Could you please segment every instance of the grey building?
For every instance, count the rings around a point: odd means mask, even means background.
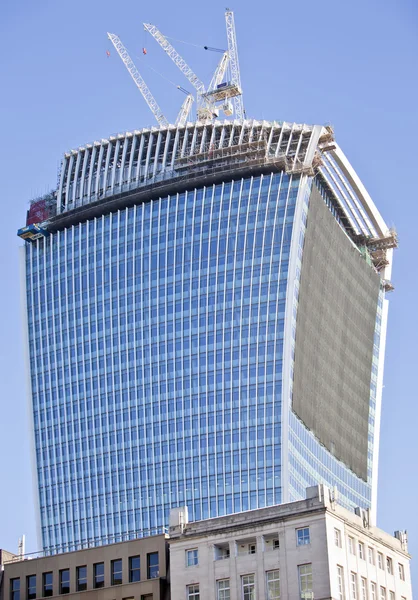
[[[121,543],[50,556],[31,557],[31,555],[20,557],[12,555],[6,557],[0,596],[1,600],[34,600],[38,598],[44,598],[65,596],[74,600],[166,600],[168,596],[167,557],[167,536],[163,534]]]

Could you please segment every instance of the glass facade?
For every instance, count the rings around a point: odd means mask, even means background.
[[[59,227],[46,237],[26,244],[26,295],[34,432],[43,548],[47,553],[61,552],[164,532],[171,507],[187,505],[191,521],[262,507],[305,497],[305,487],[321,482],[338,486],[345,505],[370,506],[380,329],[383,292],[379,303],[371,391],[369,431],[370,456],[368,481],[363,481],[329,453],[290,409],[300,270],[311,189],[315,185],[341,227],[341,213],[323,185],[300,171],[293,174],[277,168],[262,175],[233,178],[233,169],[219,182],[141,202]],[[174,164],[177,151],[184,161],[185,149],[207,146],[210,158],[214,142],[249,146],[257,139],[257,153],[264,138],[269,140],[271,160],[281,160],[282,151],[299,153],[302,147],[312,162],[311,144],[325,134],[322,127],[305,132],[301,125],[297,138],[275,126],[263,137],[263,127],[238,130],[229,124],[230,133],[199,131],[195,136],[161,132],[148,138],[155,156],[152,168],[145,141],[112,141],[122,162],[111,159],[111,148],[86,150],[85,159],[68,155],[58,201],[64,216],[80,205],[95,189],[88,163],[107,166],[110,182],[103,194],[110,196],[123,163],[131,186],[130,172],[144,185],[151,170],[155,175],[162,164]],[[343,177],[336,163],[331,175]],[[84,176],[84,187],[72,184]],[[159,140],[166,135],[165,151]]]
[[[102,543],[159,532],[166,523],[170,507],[188,504],[190,519],[201,519],[281,502],[281,389],[284,316],[289,252],[299,180],[281,173],[216,185],[146,203],[69,228],[27,247],[27,294],[35,435],[43,542],[46,550],[71,549],[90,540]]]

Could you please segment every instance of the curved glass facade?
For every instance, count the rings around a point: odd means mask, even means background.
[[[35,435],[43,544],[46,551],[58,551],[156,533],[167,524],[169,507],[188,504],[190,519],[201,519],[281,502],[281,399],[284,317],[290,245],[299,178],[280,173],[228,182],[144,203],[64,230],[27,247],[27,294]]]
[[[320,482],[339,488],[340,502],[348,506],[376,506],[377,461],[387,303],[383,295],[390,278],[392,248],[396,246],[396,235],[390,232],[333,136],[331,127],[248,120],[191,123],[184,127],[126,132],[64,154],[58,189],[46,199],[32,203],[26,228],[19,230],[25,240],[25,289],[41,534],[44,551],[54,553],[152,535],[165,529],[170,508],[187,505],[193,521],[304,498],[306,487]],[[350,366],[329,369],[323,348],[343,363],[342,334],[348,339]],[[339,417],[341,407],[351,419],[342,445],[337,437],[342,418],[326,421],[332,410]],[[338,326],[341,336],[318,326],[320,313]],[[367,308],[367,335],[361,330],[362,301]],[[321,344],[322,372],[312,367]],[[323,290],[316,274],[336,282]],[[361,449],[351,443],[350,431],[361,439]],[[332,244],[332,266],[325,258]],[[32,217],[46,220],[35,224]]]

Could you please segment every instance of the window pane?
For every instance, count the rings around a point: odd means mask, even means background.
[[[335,540],[335,544],[337,547],[341,547],[342,545],[341,536],[341,532],[339,529],[335,528],[334,531]]]
[[[193,566],[198,565],[198,549],[193,549],[189,550],[186,550],[186,566]]]
[[[136,582],[140,581],[140,559],[139,555],[134,557],[130,557],[129,560],[129,581],[132,582]]]
[[[357,600],[357,576],[356,574],[352,572],[350,575],[351,583],[351,594],[352,600]]]
[[[297,538],[297,546],[310,544],[310,536],[309,527],[305,528],[301,528],[296,530]]]
[[[70,573],[69,569],[64,569],[60,571],[59,576],[59,580],[60,594],[66,594],[70,592]]]
[[[376,597],[376,584],[373,582],[371,582],[371,600],[377,600]]]
[[[10,588],[11,600],[20,600],[20,578],[15,578],[10,580]]]
[[[254,574],[242,576],[242,596],[243,600],[255,600],[255,583]]]
[[[53,576],[52,572],[48,572],[43,574],[43,595],[44,597],[48,597],[53,595]]]
[[[280,585],[279,570],[276,570],[267,572],[267,600],[280,600]]]
[[[94,588],[99,588],[104,587],[104,563],[97,563],[93,565],[94,581]]]
[[[344,574],[343,567],[341,566],[337,566],[338,589],[338,599],[340,600],[344,600]]]
[[[87,589],[87,566],[81,566],[76,568],[76,587],[77,591],[83,591]]]
[[[32,575],[27,577],[27,600],[35,600],[36,598],[36,575]]]
[[[312,598],[312,564],[307,564],[298,566],[299,578],[299,582],[300,596],[302,600]]]
[[[111,585],[118,585],[122,584],[122,559],[119,559],[111,561]]]
[[[199,591],[199,586],[198,584],[195,584],[187,586],[187,600],[199,600],[200,596]]]
[[[361,600],[367,600],[367,581],[366,579],[362,577],[361,580]]]
[[[155,553],[151,553],[147,554],[147,571],[148,579],[159,577],[159,563],[158,552],[153,552]]]
[[[217,583],[217,600],[230,600],[230,580],[228,579],[224,579],[222,580],[218,580]]]

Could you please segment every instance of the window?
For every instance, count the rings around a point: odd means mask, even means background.
[[[220,546],[215,546],[215,560],[221,560],[226,559],[230,557],[230,550],[229,545],[218,545]]]
[[[93,565],[93,587],[97,589],[97,588],[101,588],[104,587],[104,564],[102,561],[101,563],[97,563]]]
[[[371,600],[377,600],[376,595],[376,583],[372,582],[371,583]]]
[[[275,550],[279,549],[280,545],[279,543],[279,539],[277,538],[278,539],[273,539],[272,544],[274,550]]]
[[[399,576],[402,581],[405,581],[405,574],[404,565],[400,563],[398,563],[399,571]]]
[[[378,553],[378,567],[383,570],[383,554],[379,552]]]
[[[111,585],[121,585],[122,583],[122,559],[111,560]]]
[[[303,565],[298,565],[298,572],[299,586],[300,596],[301,600],[313,598],[312,589],[312,564],[307,564]]]
[[[257,549],[256,544],[255,542],[242,543],[238,542],[237,543],[237,552],[238,556],[241,556],[251,554],[256,554]]]
[[[129,582],[139,582],[140,580],[140,556],[129,557]]]
[[[154,552],[152,553],[148,553],[147,556],[147,575],[148,579],[156,578],[159,577],[159,561],[158,552]]]
[[[87,566],[81,566],[76,568],[76,587],[77,591],[83,591],[87,589]]]
[[[395,592],[393,591],[389,591],[389,599],[391,600],[395,600]]]
[[[153,600],[153,594],[144,594],[146,595],[141,595],[141,600]]]
[[[230,580],[228,579],[224,579],[222,580],[218,580],[217,583],[217,600],[230,600]]]
[[[51,572],[46,572],[48,573],[43,573],[43,597],[48,597],[53,595],[53,573]]]
[[[353,555],[355,555],[355,548],[354,539],[353,537],[349,537],[348,539],[349,553]]]
[[[382,586],[380,588],[380,600],[386,600],[386,588]]]
[[[194,566],[198,565],[198,549],[194,548],[196,549],[192,549],[186,550],[186,565],[187,567]]]
[[[36,598],[36,575],[31,575],[27,577],[27,600],[35,600]]]
[[[64,569],[59,571],[59,593],[62,594],[66,594],[70,593],[70,573],[69,569]]]
[[[351,586],[351,596],[353,600],[357,600],[357,577],[356,573],[352,572],[351,572],[350,576]]]
[[[361,600],[367,600],[367,582],[365,578],[363,576],[361,579]]]
[[[341,532],[339,529],[335,528],[334,531],[334,535],[335,545],[340,548],[342,547],[342,543]]]
[[[359,542],[358,545],[358,553],[359,557],[361,560],[365,560],[365,555],[364,544],[361,542]]]
[[[275,570],[267,572],[267,600],[280,600],[280,583],[279,570]]]
[[[10,599],[13,600],[20,600],[20,578],[12,578],[14,579],[10,579]]]
[[[310,544],[310,532],[309,527],[304,527],[306,528],[302,528],[296,529],[297,546],[307,545]]]
[[[242,600],[255,600],[255,578],[254,574],[249,574],[251,575],[246,575],[241,577],[242,589]]]
[[[198,584],[194,584],[192,585],[188,585],[187,588],[187,600],[199,600],[200,596],[199,591],[199,586]]]
[[[375,559],[374,552],[373,548],[369,547],[368,550],[368,560],[370,564],[374,565],[375,563]]]
[[[338,591],[338,600],[344,600],[345,595],[344,592],[344,571],[342,566],[337,565],[337,571]]]
[[[392,575],[393,575],[393,563],[392,558],[388,557],[386,557],[387,572]]]

